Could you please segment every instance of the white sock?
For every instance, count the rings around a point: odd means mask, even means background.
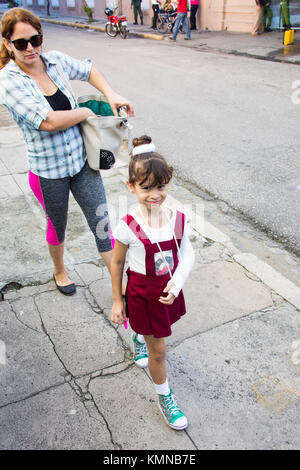
[[[143,343],[145,343],[145,340],[143,335],[139,334],[137,334],[137,338],[136,338],[138,342]]]
[[[157,394],[162,395],[168,395],[170,392],[169,384],[168,383],[168,379],[166,379],[166,381],[162,384],[154,384]]]

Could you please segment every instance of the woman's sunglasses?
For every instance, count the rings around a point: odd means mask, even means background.
[[[16,49],[20,51],[24,51],[27,49],[29,41],[34,48],[41,46],[43,41],[43,35],[39,34],[33,36],[29,39],[23,39],[23,38],[10,41],[14,45]]]

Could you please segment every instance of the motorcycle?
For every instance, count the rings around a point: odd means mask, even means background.
[[[114,37],[118,35],[116,34],[120,34],[123,39],[126,39],[128,33],[127,24],[127,20],[126,16],[120,16],[114,15],[114,10],[113,10],[109,8],[105,8],[104,12],[108,19],[108,21],[105,25],[105,31],[109,36]]]

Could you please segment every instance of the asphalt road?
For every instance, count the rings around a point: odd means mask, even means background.
[[[299,106],[293,103],[293,82],[299,79],[300,66],[225,55],[208,53],[162,41],[153,41],[137,38],[110,38],[103,33],[71,29],[64,27],[44,24],[46,50],[57,49],[79,58],[89,57],[104,74],[116,91],[128,97],[134,104],[136,117],[133,121],[135,135],[146,133],[151,135],[157,147],[177,169],[177,174],[185,179],[188,184],[198,187],[243,213],[272,236],[283,241],[287,247],[300,255],[300,171],[298,122]],[[91,91],[90,85],[74,81],[74,89],[79,94]]]

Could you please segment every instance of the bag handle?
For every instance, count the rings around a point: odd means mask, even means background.
[[[58,71],[59,71],[60,77],[61,77],[63,81],[65,86],[68,90],[74,99],[77,106],[78,106],[77,100],[73,89],[70,83],[70,82],[69,78],[68,80],[61,66],[58,62],[56,62],[56,66]]]

